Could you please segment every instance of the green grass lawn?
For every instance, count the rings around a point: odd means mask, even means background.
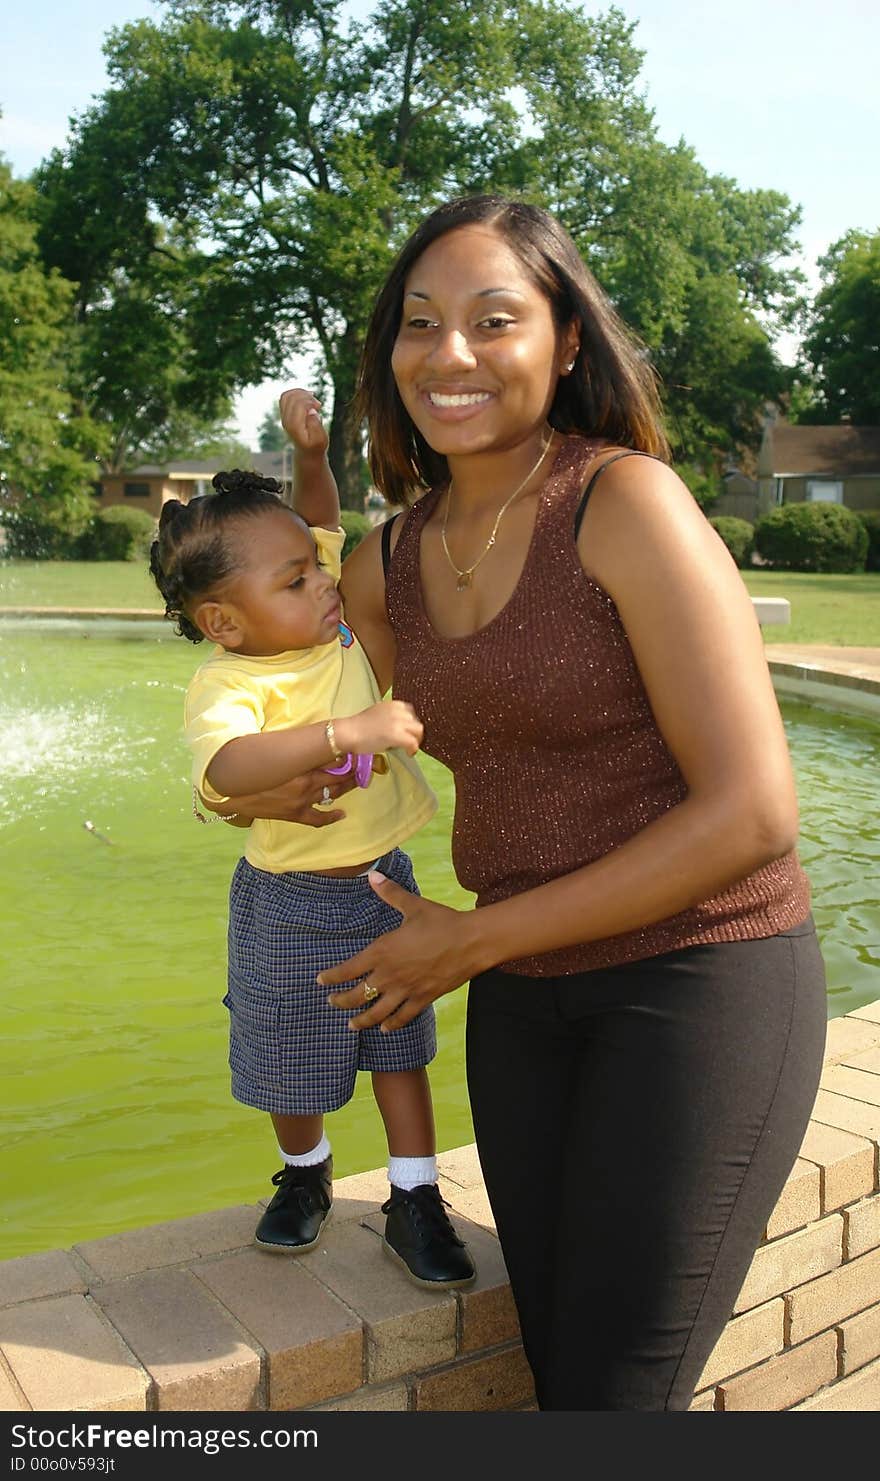
[[[163,605],[145,562],[120,562],[4,561],[0,563],[0,606],[24,605],[31,606],[138,608],[162,609]]]
[[[765,642],[806,643],[880,647],[880,573],[830,575],[752,570],[743,573],[750,595],[787,597],[791,605],[791,624],[763,628]],[[137,562],[10,562],[0,562],[0,605],[142,608],[160,609],[158,594],[144,564]]]
[[[841,575],[751,570],[742,573],[751,596],[786,597],[791,605],[791,620],[788,625],[766,626],[762,629],[766,644],[789,643],[871,647],[880,647],[880,573],[874,572]]]

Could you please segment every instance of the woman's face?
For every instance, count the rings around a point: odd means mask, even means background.
[[[432,449],[448,457],[514,449],[545,423],[559,376],[575,355],[578,341],[575,324],[558,332],[549,303],[505,241],[491,226],[475,224],[457,228],[432,243],[415,263],[405,282],[401,324],[392,354],[392,371],[407,413]]]

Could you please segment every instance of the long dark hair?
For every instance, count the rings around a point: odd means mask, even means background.
[[[237,544],[229,536],[232,521],[256,516],[266,509],[286,508],[282,498],[282,485],[276,480],[251,472],[234,469],[216,473],[211,482],[216,494],[197,497],[186,503],[174,499],[166,501],[161,512],[157,536],[150,549],[150,570],[165,604],[165,616],[176,624],[175,632],[196,644],[205,637],[188,614],[196,603],[242,567]]]
[[[645,348],[622,321],[580,255],[570,235],[550,213],[531,204],[495,195],[480,195],[451,200],[431,213],[406,241],[391,268],[373,309],[362,353],[353,413],[358,423],[367,424],[369,465],[374,483],[390,504],[408,504],[425,489],[448,481],[447,459],[433,450],[416,429],[402,403],[391,368],[391,356],[400,327],[405,280],[416,261],[433,241],[460,227],[487,224],[499,233],[547,300],[558,330],[576,320],[580,330],[579,350],[572,373],[560,377],[548,419],[557,430],[605,438],[611,442],[669,459],[657,381]]]

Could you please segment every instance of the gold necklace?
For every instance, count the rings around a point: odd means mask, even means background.
[[[490,535],[485,547],[473,564],[464,570],[459,569],[451,557],[446,538],[446,532],[451,503],[452,482],[451,479],[447,490],[446,505],[441,530],[441,543],[447,559],[457,577],[456,591],[467,590],[472,584],[472,577],[474,572],[496,542],[496,535],[503,516],[514,500],[540,468],[552,443],[552,430],[543,445],[537,461],[517,487],[499,509]]]

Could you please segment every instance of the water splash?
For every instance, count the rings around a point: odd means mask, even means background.
[[[28,804],[23,799],[20,783],[36,783],[36,796],[52,799],[68,792],[74,782],[123,770],[131,770],[134,750],[153,743],[149,736],[133,742],[131,734],[127,734],[118,716],[112,716],[99,704],[37,704],[18,707],[0,704],[0,754],[4,757],[0,778],[0,823],[7,823],[19,817]]]

